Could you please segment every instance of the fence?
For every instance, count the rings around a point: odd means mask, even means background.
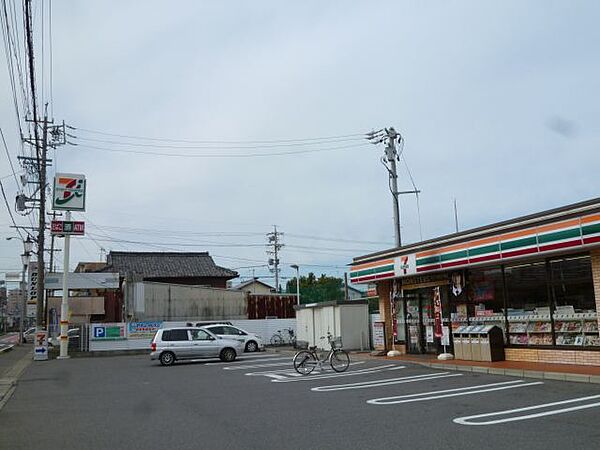
[[[81,325],[80,338],[77,343],[73,342],[80,351],[103,351],[126,350],[149,350],[152,338],[156,331],[162,327],[186,326],[188,322],[157,322],[103,323]],[[229,320],[233,325],[241,328],[250,333],[259,335],[263,340],[265,344],[269,343],[271,337],[279,330],[290,328],[296,331],[296,319],[265,319],[261,320]]]

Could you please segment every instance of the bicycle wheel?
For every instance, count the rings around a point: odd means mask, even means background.
[[[297,352],[294,357],[293,362],[294,368],[299,374],[306,375],[310,374],[313,371],[317,364],[317,361],[313,353],[305,350]]]
[[[344,372],[349,367],[350,359],[348,354],[345,350],[337,349],[330,354],[329,362],[333,370],[337,372]]]
[[[270,340],[271,345],[276,346],[278,346],[282,344],[283,340],[281,336],[282,335],[276,334],[272,336]]]

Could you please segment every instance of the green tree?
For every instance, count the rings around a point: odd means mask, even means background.
[[[323,274],[318,278],[312,272],[305,276],[300,276],[300,296],[301,304],[342,300],[344,299],[343,282],[342,278],[330,277]],[[296,277],[287,282],[286,287],[286,292],[292,294],[296,294]]]

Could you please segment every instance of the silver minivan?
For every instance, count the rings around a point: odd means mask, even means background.
[[[162,365],[167,366],[172,365],[176,360],[210,358],[219,358],[223,361],[228,362],[235,360],[238,354],[244,351],[243,343],[234,340],[222,339],[207,330],[199,328],[194,328],[182,327],[180,328],[173,328],[159,329],[152,340],[151,347],[151,359],[154,360],[158,359]]]

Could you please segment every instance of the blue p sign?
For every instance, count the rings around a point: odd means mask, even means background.
[[[104,327],[95,327],[94,330],[94,337],[97,338],[102,338],[106,336],[106,328]]]

